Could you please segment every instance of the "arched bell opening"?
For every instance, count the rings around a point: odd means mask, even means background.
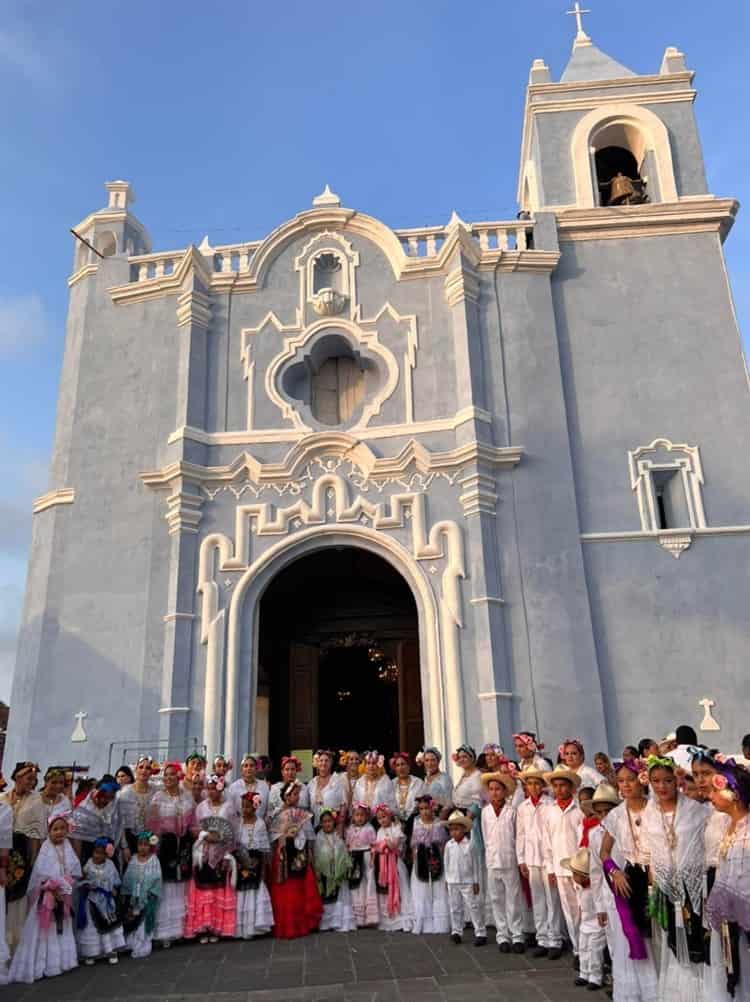
[[[648,181],[645,171],[648,150],[644,135],[635,125],[625,122],[613,122],[598,130],[592,138],[592,146],[599,202],[602,206],[639,204],[649,201],[647,189]]]

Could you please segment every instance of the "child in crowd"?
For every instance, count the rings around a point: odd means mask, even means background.
[[[249,939],[269,933],[273,926],[273,911],[266,881],[271,849],[266,825],[263,819],[257,817],[257,810],[262,801],[259,793],[247,793],[241,799],[241,813],[236,848],[234,854],[237,866],[237,880],[236,891],[237,905],[236,934],[238,938]]]
[[[351,859],[344,842],[336,830],[338,819],[336,812],[327,806],[320,811],[320,827],[316,837],[313,864],[323,905],[323,914],[320,925],[320,931],[332,930],[342,932],[354,931],[357,926],[353,913],[351,895],[348,880],[351,869]]]
[[[201,821],[201,832],[193,850],[193,877],[189,886],[184,938],[191,939],[200,933],[200,944],[217,943],[220,937],[234,937],[236,929],[236,864],[232,852],[234,848],[234,829],[228,820],[218,816],[211,816]]]
[[[482,808],[481,823],[487,872],[487,886],[496,932],[496,940],[501,953],[514,952],[520,954],[525,953],[522,904],[522,893],[516,854],[516,810],[510,802],[516,791],[516,780],[506,772],[483,773],[482,780],[489,797],[489,803]]]
[[[537,958],[546,957],[557,960],[562,954],[562,916],[557,888],[548,881],[544,865],[544,834],[543,821],[545,809],[553,802],[546,791],[547,787],[544,773],[536,769],[528,769],[520,774],[527,796],[517,810],[516,825],[516,854],[521,875],[528,880],[531,896],[537,944],[532,955]]]
[[[562,860],[573,856],[578,848],[580,839],[579,830],[584,816],[574,799],[574,793],[582,782],[576,772],[561,764],[544,776],[551,787],[555,800],[544,810],[543,821],[544,845],[544,864],[550,885],[558,889],[561,907],[574,955],[578,957],[578,937],[580,921],[579,904],[572,875],[569,869],[562,865]]]
[[[591,991],[601,989],[603,981],[603,957],[605,942],[604,928],[599,924],[590,879],[590,854],[588,848],[580,848],[569,858],[561,859],[561,866],[570,872],[577,897],[580,916],[578,934],[579,971],[574,983],[577,987],[585,987]]]
[[[351,810],[352,821],[346,830],[346,844],[351,860],[349,887],[351,892],[353,913],[357,927],[376,926],[379,920],[378,900],[375,883],[374,864],[371,849],[376,840],[376,833],[369,821],[370,813],[367,805],[354,801]]]
[[[413,865],[411,877],[411,891],[414,909],[414,923],[412,931],[416,934],[436,934],[450,932],[450,915],[443,863],[443,851],[447,836],[445,828],[435,818],[437,804],[429,793],[416,797],[418,813],[412,829],[411,842]]]
[[[77,921],[78,951],[87,966],[93,965],[97,959],[106,958],[110,964],[118,964],[118,952],[126,948],[121,918],[118,910],[117,895],[121,882],[119,874],[113,862],[114,846],[107,838],[101,837],[94,840],[91,857],[83,868],[83,881],[80,887]]]
[[[451,938],[456,945],[462,942],[465,912],[470,916],[475,935],[474,945],[478,947],[487,945],[486,929],[483,917],[483,902],[480,896],[480,871],[479,856],[473,849],[469,836],[473,820],[455,809],[443,824],[447,827],[450,838],[445,847],[444,864],[451,920]]]
[[[127,866],[120,891],[126,947],[130,950],[133,958],[140,959],[150,956],[152,949],[152,938],[162,887],[161,869],[156,852],[158,837],[148,830],[143,830],[137,834],[137,849]]]
[[[68,813],[53,814],[48,818],[48,836],[42,845],[35,861],[28,886],[29,912],[23,928],[20,942],[13,956],[8,981],[30,983],[43,977],[53,977],[76,967],[78,963],[72,916],[73,889],[82,876],[80,864],[69,840]]]
[[[379,828],[376,833],[376,838],[371,850],[375,864],[376,887],[378,894],[379,921],[378,928],[384,931],[410,931],[413,923],[413,910],[407,870],[402,858],[405,839],[403,831],[390,806],[381,803],[376,809],[375,814]]]
[[[605,830],[600,822],[621,802],[616,789],[604,782],[595,791],[592,802],[597,824],[585,833],[582,832],[581,847],[588,847],[590,852],[590,878],[594,909],[599,926],[604,929],[607,946],[609,950],[610,958],[614,956],[615,942],[612,925],[618,921],[614,896],[607,883],[601,857],[601,848]],[[587,846],[584,840],[587,835]]]

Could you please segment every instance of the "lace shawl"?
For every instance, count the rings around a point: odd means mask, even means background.
[[[123,832],[122,815],[117,797],[103,808],[97,807],[93,799],[93,793],[90,793],[73,811],[72,817],[71,834],[77,841],[92,842],[101,837],[106,838],[112,842],[115,847],[119,847]]]
[[[247,850],[252,850],[264,853],[269,853],[271,849],[267,828],[265,822],[258,817],[252,826],[246,822],[241,822],[238,831],[238,845],[243,847]]]
[[[314,852],[313,866],[322,893],[328,895],[335,891],[348,878],[351,868],[351,858],[342,839],[335,832],[329,835],[320,830],[316,837]]]
[[[366,823],[360,827],[353,824],[349,825],[346,831],[346,842],[347,848],[351,851],[367,850],[373,845],[376,839],[376,834],[374,829],[370,823]]]
[[[706,824],[710,815],[710,809],[682,795],[678,794],[674,823],[677,842],[675,848],[670,848],[667,838],[669,827],[656,801],[650,800],[643,812],[643,841],[650,852],[651,868],[656,885],[674,905],[684,905],[688,899],[696,913],[700,914],[701,908],[705,849],[704,836]]]
[[[147,827],[158,835],[171,834],[181,837],[195,824],[195,810],[196,806],[191,795],[181,791],[176,796],[172,796],[163,790],[159,790],[154,795],[149,804],[147,812]]]
[[[61,847],[54,846],[50,840],[46,839],[43,843],[37,856],[31,875],[27,892],[30,904],[34,904],[39,896],[43,885],[48,881],[62,881],[68,885],[71,894],[75,880],[82,878],[82,873],[80,863],[68,839],[64,840]]]
[[[133,856],[124,874],[121,891],[123,895],[131,898],[131,902],[134,909],[140,911],[144,909],[150,896],[158,898],[161,896],[162,880],[161,867],[157,856],[152,854],[144,864],[139,861],[137,856]]]
[[[445,826],[436,821],[429,825],[425,825],[421,818],[416,818],[414,824],[411,839],[411,847],[416,850],[419,845],[436,845],[442,848],[447,841],[449,836]]]
[[[133,784],[129,784],[118,793],[117,798],[119,803],[123,826],[127,830],[135,834],[145,829],[149,804],[156,792],[156,788],[150,783],[145,793],[138,793]]]
[[[435,801],[443,807],[448,805],[452,802],[453,788],[453,784],[449,775],[444,772],[439,772],[431,776],[426,776],[424,780],[424,788],[425,792],[432,796]]]
[[[750,816],[746,816],[737,826],[734,838],[724,859],[719,859],[716,879],[707,903],[707,910],[709,921],[714,929],[720,930],[722,922],[736,922],[745,932],[750,932]]]

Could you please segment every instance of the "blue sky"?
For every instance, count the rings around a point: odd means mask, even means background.
[[[531,61],[542,56],[557,79],[568,58],[575,28],[565,0],[481,0],[472,4],[430,0],[231,2],[78,0],[5,2],[0,20],[0,206],[4,229],[0,292],[0,666],[0,697],[7,701],[24,586],[31,499],[46,490],[73,244],[68,229],[105,202],[104,181],[122,177],[132,182],[137,195],[136,213],[151,233],[155,249],[175,249],[208,234],[213,243],[255,239],[308,205],[327,181],[348,205],[400,227],[445,222],[454,208],[468,220],[513,218],[525,86]],[[590,0],[586,27],[597,46],[637,72],[657,72],[667,44],[684,50],[700,91],[696,107],[712,193],[746,200],[750,180],[750,143],[746,127],[748,23],[745,0],[710,5],[700,0],[663,0],[640,6],[619,0]],[[741,326],[750,331],[750,224],[742,213],[726,247]]]

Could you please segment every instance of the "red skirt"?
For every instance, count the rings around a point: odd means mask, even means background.
[[[280,884],[276,882],[278,867],[278,849],[274,856],[270,890],[274,919],[273,934],[274,938],[289,939],[305,936],[317,929],[322,918],[323,908],[312,867],[308,864],[303,877],[293,877]]]

